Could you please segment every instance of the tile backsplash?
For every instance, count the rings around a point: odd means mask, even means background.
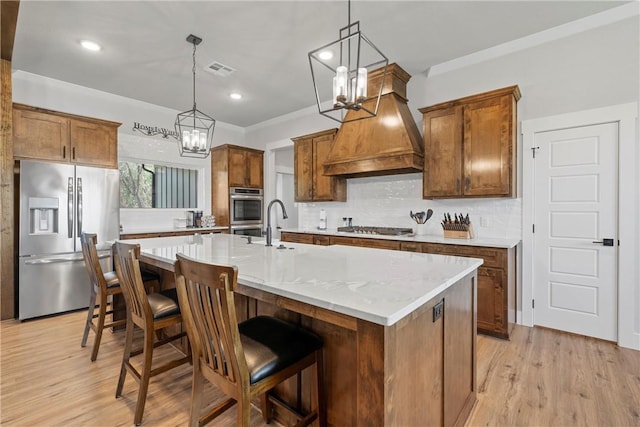
[[[365,178],[355,178],[347,180],[347,202],[298,203],[300,228],[311,229],[318,227],[321,208],[327,212],[327,228],[336,228],[343,225],[343,217],[353,217],[353,225],[367,226],[414,227],[415,223],[409,216],[410,211],[417,212],[431,209],[435,212],[427,224],[427,234],[442,235],[441,221],[445,212],[469,214],[475,232],[478,237],[500,238],[522,238],[522,221],[521,217],[522,203],[521,198],[483,198],[428,200],[422,199],[422,173]]]
[[[155,232],[172,230],[176,228],[185,226],[186,208],[180,209],[126,209],[120,208],[120,215],[121,233],[128,233]]]

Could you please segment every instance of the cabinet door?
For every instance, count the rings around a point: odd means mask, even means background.
[[[47,160],[58,161],[69,161],[70,157],[69,146],[69,119],[62,117],[34,111],[25,111],[14,107],[13,125],[14,157],[18,158]]]
[[[504,270],[494,268],[480,267],[478,270],[478,295],[477,320],[478,330],[493,335],[504,336],[508,333],[505,319],[506,307],[504,301],[504,285],[506,281]]]
[[[313,140],[310,138],[297,140],[294,145],[294,176],[295,200],[298,202],[313,201]]]
[[[512,144],[510,96],[504,96],[468,104],[464,107],[464,179],[463,192],[465,196],[506,196],[510,195],[511,186]]]
[[[323,175],[323,166],[329,153],[333,139],[333,135],[326,135],[313,139],[313,181],[314,185],[313,198],[317,201],[326,201],[333,200],[334,193],[333,189],[334,177]]]
[[[229,163],[228,170],[229,187],[244,187],[247,185],[246,174],[247,168],[246,155],[245,157],[246,151],[229,147],[228,154],[228,161]]]
[[[113,127],[71,119],[70,121],[71,161],[78,164],[113,168],[117,168],[117,129]]]
[[[250,151],[246,151],[246,164],[248,168],[247,173],[246,186],[254,188],[263,188],[263,181],[264,177],[263,168],[263,154],[261,153]]]
[[[425,160],[423,176],[423,197],[428,198],[462,196],[462,142],[463,120],[462,107],[458,106],[446,109],[438,110],[425,114],[423,118],[425,150]]]

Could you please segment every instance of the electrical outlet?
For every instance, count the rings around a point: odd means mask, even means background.
[[[444,307],[444,300],[442,300],[435,305],[434,304],[433,311],[433,322],[436,322],[441,316],[442,318]]]
[[[481,217],[480,218],[480,226],[484,228],[485,228],[489,226],[489,219],[487,217],[483,216]]]

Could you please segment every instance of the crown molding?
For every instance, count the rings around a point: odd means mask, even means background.
[[[479,51],[432,66],[428,71],[428,77],[436,76],[510,54],[587,31],[627,19],[640,14],[640,3],[634,1],[624,5],[614,8],[549,29]]]

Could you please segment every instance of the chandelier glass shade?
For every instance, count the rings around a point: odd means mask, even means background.
[[[177,134],[179,151],[181,156],[186,157],[204,158],[208,157],[212,144],[215,125],[215,120],[197,109],[195,97],[196,90],[195,83],[196,59],[196,47],[203,39],[193,35],[189,35],[186,40],[193,45],[193,108],[178,114],[175,123],[175,130]]]
[[[375,69],[384,68],[382,75],[383,82],[389,60],[360,30],[360,25],[359,21],[351,23],[349,0],[349,22],[347,26],[340,29],[339,38],[335,41],[320,47],[308,53],[309,60],[319,113],[339,122],[353,121],[376,116],[382,91],[383,84],[376,88],[377,92],[373,94],[368,86],[368,73]],[[346,114],[351,110],[359,111],[357,114]]]

